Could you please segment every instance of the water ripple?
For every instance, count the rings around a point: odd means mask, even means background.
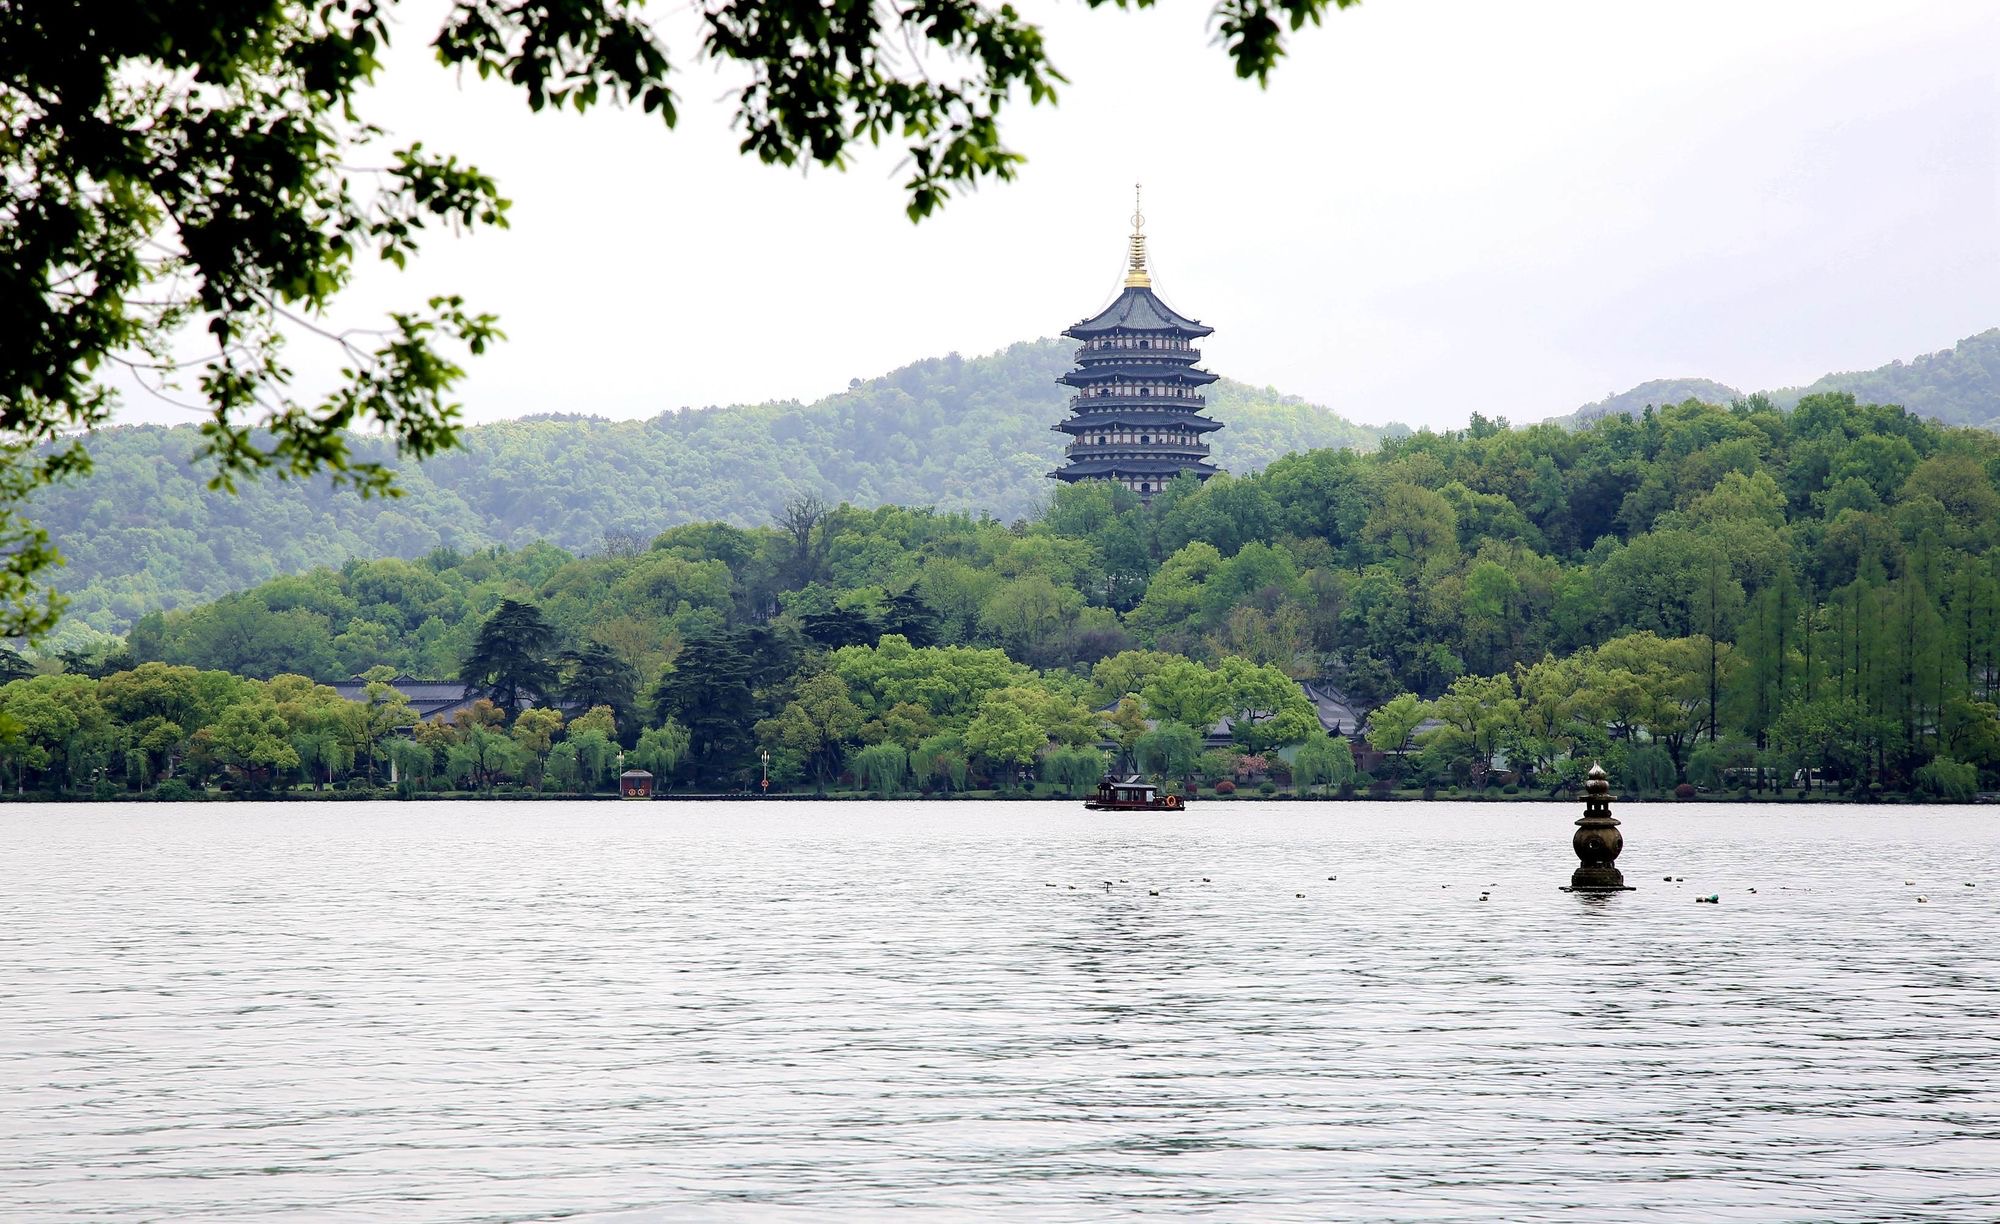
[[[1098,818],[1050,805],[449,805],[5,808],[0,886],[0,1214],[18,1219],[685,1220],[996,1217],[1079,1222],[1150,1214],[1234,1220],[1996,1220],[2000,1198],[2000,823],[1977,811],[1629,807],[1625,869],[1640,891],[1599,899],[1566,896],[1568,808],[1244,804],[1167,818]]]

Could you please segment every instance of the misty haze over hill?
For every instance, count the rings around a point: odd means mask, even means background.
[[[638,422],[556,414],[470,427],[460,447],[403,472],[404,498],[366,501],[323,482],[250,481],[236,497],[207,490],[193,427],[108,429],[92,441],[97,470],[90,478],[38,494],[34,510],[69,560],[54,584],[73,600],[67,624],[120,633],[144,612],[201,602],[279,575],[356,558],[420,556],[442,546],[464,550],[545,540],[574,551],[595,551],[610,534],[646,538],[675,525],[712,519],[744,525],[766,524],[784,503],[802,495],[865,506],[900,503],[1014,519],[1046,500],[1063,439],[1050,428],[1062,416],[1064,393],[1053,380],[1071,365],[1072,343],[1041,339],[978,358],[952,356],[919,362],[812,403],[786,402],[681,411]],[[1851,390],[1863,401],[1898,403],[1941,422],[1993,426],[2000,421],[2000,328],[1937,353],[1770,394],[1783,407],[1814,391]],[[1362,426],[1296,397],[1225,380],[1211,389],[1209,411],[1227,426],[1214,435],[1216,462],[1235,473],[1258,470],[1282,454],[1322,447],[1370,448],[1402,427]],[[1693,398],[1726,403],[1741,393],[1717,381],[1682,379],[1650,382],[1559,419],[1567,423]],[[362,441],[361,456],[389,458],[380,442]]]
[[[1049,497],[1064,439],[1051,428],[1062,417],[1067,392],[1053,381],[1072,364],[1073,342],[1041,339],[978,358],[951,356],[918,362],[810,404],[784,402],[671,412],[643,421],[551,414],[470,427],[457,448],[402,471],[403,498],[365,501],[324,482],[248,481],[236,497],[209,491],[193,426],[111,428],[93,437],[94,475],[38,494],[33,509],[69,560],[53,584],[73,600],[66,623],[119,633],[145,611],[199,602],[283,574],[358,557],[417,557],[443,546],[464,550],[545,540],[570,550],[595,551],[611,533],[646,538],[678,524],[715,519],[745,526],[767,524],[786,502],[805,495],[867,507],[892,503],[1016,519]],[[1384,430],[1353,423],[1302,399],[1225,380],[1209,389],[1209,411],[1228,426],[1214,437],[1216,462],[1234,472],[1255,471],[1282,454],[1323,447],[1373,448]],[[367,438],[356,443],[357,458],[392,460],[387,446]]]
[[[1779,408],[1789,409],[1807,394],[1848,391],[1861,402],[1894,403],[1914,413],[1947,424],[2000,430],[2000,328],[1993,328],[1960,341],[1953,347],[1873,369],[1829,374],[1807,386],[1772,389],[1764,392]],[[1557,421],[1574,424],[1618,413],[1638,414],[1647,407],[1696,400],[1725,404],[1746,394],[1727,385],[1700,377],[1651,380],[1627,391],[1584,406]]]

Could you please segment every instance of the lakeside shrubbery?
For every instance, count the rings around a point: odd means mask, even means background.
[[[1388,440],[1377,454],[1322,450],[1282,457],[1257,475],[1172,484],[1149,505],[1108,484],[1058,487],[1043,512],[1013,523],[935,510],[791,503],[772,527],[691,524],[582,555],[545,545],[367,561],[285,577],[196,608],[146,615],[122,644],[67,659],[75,675],[38,677],[0,690],[0,767],[14,786],[64,788],[170,777],[166,762],[207,759],[256,782],[382,770],[381,740],[331,727],[310,681],[364,673],[457,676],[503,608],[526,609],[546,627],[545,641],[517,649],[529,686],[570,711],[608,710],[600,748],[566,721],[523,761],[513,700],[497,724],[430,731],[428,782],[523,786],[588,776],[607,749],[681,748],[661,775],[675,787],[753,786],[768,762],[778,786],[951,790],[1011,784],[1045,770],[1073,785],[1097,746],[1158,777],[1258,784],[1270,776],[1224,779],[1201,742],[1212,723],[1237,714],[1234,749],[1315,778],[1301,788],[1557,786],[1590,758],[1605,758],[1625,790],[1663,794],[1684,783],[1716,793],[1805,776],[1842,791],[1957,796],[1994,783],[2000,757],[2000,439],[1836,395],[1808,397],[1788,414],[1754,398],[1725,408],[1691,403],[1569,430],[1475,420],[1468,430]],[[1333,684],[1371,714],[1368,745],[1390,754],[1383,778],[1319,781],[1318,727],[1293,678]],[[60,707],[91,727],[80,683],[130,686],[142,661],[206,671],[188,718],[111,698],[101,730],[64,739]],[[265,755],[196,745],[205,730],[211,743],[281,745]]]

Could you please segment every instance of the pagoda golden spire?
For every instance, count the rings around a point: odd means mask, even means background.
[[[1145,238],[1143,231],[1144,218],[1141,205],[1141,186],[1135,183],[1135,211],[1131,219],[1133,231],[1130,237],[1129,271],[1124,283],[1128,287],[1150,287],[1151,283],[1146,261]]]

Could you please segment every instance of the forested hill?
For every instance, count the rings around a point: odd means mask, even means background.
[[[1647,408],[1694,401],[1726,405],[1741,397],[1741,392],[1725,384],[1702,378],[1652,379],[1629,390],[1583,406],[1567,417],[1559,418],[1557,424],[1581,425],[1612,415],[1639,415]]]
[[[1256,475],[1174,480],[1149,504],[1105,481],[1057,487],[1045,511],[1015,523],[895,507],[841,508],[779,528],[695,524],[582,557],[548,546],[366,561],[279,578],[207,605],[141,618],[120,650],[82,661],[108,678],[48,674],[0,688],[0,712],[20,728],[15,747],[0,743],[0,785],[77,789],[84,779],[156,779],[167,767],[337,773],[336,732],[363,762],[369,747],[343,702],[309,684],[369,673],[484,676],[504,697],[526,676],[576,708],[607,707],[572,753],[607,762],[609,734],[681,745],[651,766],[699,787],[754,785],[764,760],[781,786],[884,768],[876,788],[893,791],[908,771],[999,779],[1075,763],[1087,785],[1107,764],[1090,749],[1109,734],[1161,779],[1257,771],[1234,757],[1202,765],[1203,733],[1221,717],[1253,709],[1232,731],[1248,753],[1322,743],[1321,723],[1292,679],[1331,682],[1368,715],[1371,745],[1392,752],[1435,718],[1405,776],[1475,786],[1499,765],[1540,785],[1603,761],[1625,793],[1816,770],[1845,789],[1968,798],[2000,774],[2000,435],[1939,425],[1841,394],[1809,397],[1787,414],[1761,402],[1677,405],[1576,430],[1475,421],[1463,431],[1390,437],[1373,453],[1323,449],[1280,458]],[[404,772],[491,785],[495,771],[532,784],[544,758],[520,756],[482,714],[431,729]],[[559,716],[547,709],[513,743],[543,755]],[[274,679],[263,687],[173,667]]]
[[[1915,414],[1952,425],[1972,426],[2000,431],[2000,327],[1961,340],[1955,347],[1870,370],[1830,374],[1807,387],[1783,389],[1769,393],[1774,402],[1785,409],[1793,406],[1804,396],[1824,392],[1849,392],[1862,402],[1895,403]]]
[[[69,622],[120,633],[145,612],[200,602],[277,576],[358,557],[418,557],[442,545],[463,549],[546,541],[567,549],[594,550],[609,534],[652,535],[698,519],[761,526],[787,501],[808,493],[832,503],[925,505],[1015,519],[1048,497],[1063,438],[1049,428],[1065,412],[1064,391],[1052,381],[1070,365],[1073,344],[1044,339],[978,358],[947,357],[919,362],[808,405],[788,402],[667,413],[646,421],[615,422],[584,416],[543,416],[470,428],[459,448],[403,474],[404,498],[369,502],[317,483],[253,482],[236,497],[207,491],[194,428],[125,427],[102,431],[91,443],[97,471],[88,480],[42,492],[33,508],[69,561],[55,583],[71,600]],[[1215,462],[1236,473],[1255,471],[1283,454],[1324,447],[1374,447],[1381,431],[1356,425],[1303,400],[1225,380],[1210,390],[1211,412],[1228,425],[1215,439]]]
[[[1848,392],[1861,402],[1898,405],[1916,415],[1947,424],[2000,431],[2000,327],[1960,340],[1954,347],[1869,370],[1828,374],[1808,386],[1775,389],[1762,393],[1777,407],[1788,410],[1809,394]],[[1649,381],[1551,420],[1573,428],[1618,413],[1638,416],[1645,409],[1696,400],[1724,405],[1744,396],[1738,389],[1703,378],[1674,378]]]

